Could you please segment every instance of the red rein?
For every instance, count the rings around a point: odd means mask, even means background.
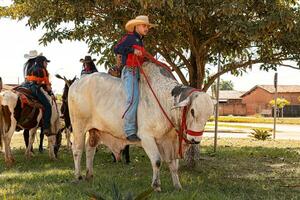
[[[177,130],[174,124],[171,120],[162,106],[155,93],[149,81],[149,80],[141,66],[141,64],[139,63],[141,75],[142,73],[148,85],[158,104],[161,110],[169,122],[176,131],[179,139],[179,150],[178,154],[179,154],[181,158],[183,158],[182,143],[183,139],[186,143],[191,144],[191,143],[184,135],[198,136],[202,136],[203,135],[203,131],[198,132],[190,130],[187,129],[186,121],[186,117],[188,108],[188,106],[183,106],[181,125],[180,130]],[[157,60],[149,53],[145,51],[146,52],[143,52],[144,57],[148,58],[148,59],[157,64],[160,66],[164,67],[173,77],[176,81],[176,79],[172,73],[170,67],[161,62]],[[192,90],[191,90],[188,96],[197,91],[202,91],[198,89],[194,89]],[[138,62],[140,61],[136,58]]]

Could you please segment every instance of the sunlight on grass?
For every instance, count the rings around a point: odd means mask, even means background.
[[[213,138],[204,138],[201,144],[201,159],[194,170],[187,168],[184,162],[181,162],[180,173],[180,179],[184,190],[180,191],[174,190],[168,167],[163,163],[161,170],[162,193],[152,193],[150,199],[246,199],[298,199],[300,190],[300,141],[278,140],[259,141],[252,139],[219,139],[217,153],[213,153]],[[13,142],[16,161],[14,166],[8,169],[4,165],[3,155],[0,156],[0,198],[15,199],[91,199],[91,194],[97,194],[112,200],[112,187],[115,183],[123,195],[130,192],[135,196],[150,187],[152,176],[152,169],[148,158],[142,149],[135,147],[130,149],[131,162],[128,166],[122,162],[113,164],[110,153],[106,148],[101,146],[95,157],[94,170],[94,179],[89,182],[83,181],[77,184],[72,183],[74,177],[73,172],[74,168],[73,159],[70,151],[63,147],[60,152],[58,161],[50,161],[47,153],[39,154],[35,148],[35,157],[27,161],[24,156],[24,145],[20,134],[15,134]],[[82,167],[84,171],[85,162],[83,158]]]

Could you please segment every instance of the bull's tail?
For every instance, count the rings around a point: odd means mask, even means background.
[[[5,128],[4,124],[5,126],[4,121],[4,115],[2,109],[2,97],[0,94],[0,150],[2,150],[2,145],[3,147],[2,143],[4,132],[4,126]]]

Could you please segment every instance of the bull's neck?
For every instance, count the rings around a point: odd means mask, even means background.
[[[152,88],[153,88],[154,92],[158,99],[162,107],[172,122],[175,126],[177,129],[180,125],[181,115],[181,110],[180,108],[172,109],[174,105],[174,98],[171,93],[174,88],[179,85],[181,85],[176,80],[170,79],[162,79],[158,77],[151,77],[151,79],[150,83]],[[147,84],[146,87],[150,87]],[[160,108],[159,112],[162,112]]]

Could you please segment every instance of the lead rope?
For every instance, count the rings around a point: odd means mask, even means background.
[[[183,159],[182,144],[183,139],[184,141],[183,134],[183,130],[180,126],[180,131],[177,130],[174,124],[169,117],[163,108],[154,91],[147,76],[144,71],[141,65],[141,64],[138,59],[137,56],[134,55],[134,60],[135,58],[139,66],[140,70],[146,81],[150,89],[158,104],[161,110],[171,125],[175,130],[177,134],[179,137],[179,148],[178,153],[181,159],[182,157]],[[162,63],[158,61],[154,63],[156,63],[161,66],[163,64],[159,64]],[[168,71],[170,72],[174,78],[176,80],[172,73],[171,73],[170,68]],[[185,109],[184,107],[182,114],[183,115],[185,115],[184,110]],[[156,60],[155,58],[151,56],[154,60]]]

